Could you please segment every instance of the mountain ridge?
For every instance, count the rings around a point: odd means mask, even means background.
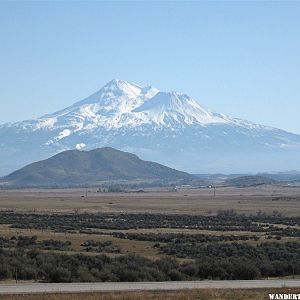
[[[184,93],[160,91],[151,85],[142,86],[122,80],[116,79],[109,82],[96,92],[66,108],[33,120],[28,120],[10,124],[0,125],[0,174],[4,174],[35,160],[39,160],[68,149],[90,150],[95,148],[109,146],[122,150],[132,152],[147,160],[159,162],[192,173],[217,173],[222,172],[229,173],[281,171],[288,169],[300,168],[300,159],[297,153],[300,149],[300,135],[293,134],[279,129],[228,116],[208,109]]]

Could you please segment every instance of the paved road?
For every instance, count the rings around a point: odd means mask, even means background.
[[[16,285],[10,284],[0,284],[0,294],[48,293],[59,292],[104,292],[150,290],[171,290],[190,289],[213,288],[231,288],[235,289],[242,288],[270,288],[293,287],[298,287],[300,290],[300,279],[295,280],[254,280],[216,281],[212,280],[198,281],[163,282],[138,282],[132,283],[123,282],[113,283],[109,282],[103,283],[45,283],[18,284]]]

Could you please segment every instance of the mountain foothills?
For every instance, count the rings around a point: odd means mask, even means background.
[[[47,187],[60,186],[95,185],[109,183],[109,184],[144,185],[167,183],[191,182],[195,177],[187,173],[175,170],[156,163],[141,160],[136,155],[114,149],[109,147],[104,148],[96,149],[89,151],[69,150],[58,154],[48,159],[30,164],[12,173],[4,178],[5,185],[18,186],[45,186]]]
[[[192,173],[216,173],[220,172],[233,173],[283,171],[300,168],[300,135],[293,134],[282,130],[261,125],[215,112],[205,108],[186,94],[175,92],[163,92],[150,85],[143,86],[120,80],[112,80],[94,94],[60,111],[32,120],[0,125],[0,174],[4,175],[31,162],[46,158],[60,152],[73,149],[82,150],[89,150],[101,147],[112,147],[137,154],[143,159],[154,161],[182,170]]]

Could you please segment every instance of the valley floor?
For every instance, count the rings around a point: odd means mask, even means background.
[[[90,188],[86,191],[84,188],[70,189],[37,189],[15,190],[0,190],[0,210],[7,210],[37,212],[89,212],[93,213],[97,212],[120,213],[154,213],[175,214],[213,214],[218,212],[218,210],[233,209],[239,213],[254,214],[260,211],[270,214],[276,211],[286,216],[300,216],[300,186],[291,187],[289,186],[261,186],[246,188],[235,188],[231,187],[221,188],[217,188],[215,196],[213,189],[206,188],[196,189],[179,189],[175,193],[171,188],[149,189],[117,193],[99,193],[97,188]]]
[[[261,187],[240,189],[234,188],[217,189],[216,196],[211,189],[182,189],[176,192],[165,189],[153,189],[115,193],[98,193],[96,189],[34,190],[0,190],[0,281],[13,280],[17,274],[19,281],[27,280],[43,282],[162,281],[184,281],[210,279],[225,280],[295,277],[300,276],[300,188],[272,186]]]

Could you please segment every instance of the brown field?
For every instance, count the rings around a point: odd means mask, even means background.
[[[261,186],[249,188],[218,188],[215,197],[211,189],[187,189],[176,192],[165,189],[147,189],[142,193],[133,192],[113,193],[97,193],[97,189],[89,189],[86,198],[84,189],[64,189],[58,190],[52,189],[0,190],[0,210],[5,211],[24,212],[41,214],[46,213],[51,213],[55,214],[66,213],[76,214],[85,212],[94,213],[98,212],[121,213],[149,213],[205,215],[215,214],[220,210],[234,209],[237,213],[254,214],[260,211],[271,215],[276,211],[284,216],[300,216],[300,187]],[[155,245],[155,241],[143,241],[118,238],[110,235],[111,232],[154,233],[176,233],[213,235],[256,236],[257,240],[247,240],[242,243],[258,244],[268,239],[266,232],[236,231],[221,231],[177,228],[119,229],[93,229],[91,234],[72,231],[67,233],[51,230],[14,228],[7,224],[0,224],[0,236],[10,238],[18,236],[37,236],[37,240],[44,240],[51,239],[71,242],[71,247],[67,251],[55,250],[43,250],[57,253],[74,254],[83,253],[87,255],[98,255],[99,252],[86,252],[82,245],[86,240],[103,241],[109,240],[120,249],[120,253],[104,253],[110,256],[116,256],[131,253],[135,253],[151,259],[157,259],[164,256]],[[149,292],[93,294],[85,295],[80,294],[15,296],[0,297],[0,299],[84,299],[134,299],[266,299],[268,293],[264,290],[201,290],[197,291],[167,292]],[[272,237],[268,241],[284,242],[288,240],[295,241],[299,238],[283,236],[280,241]],[[192,261],[188,258],[177,258],[179,262]],[[277,224],[273,227],[282,228],[288,227],[283,224]]]
[[[145,193],[126,192],[122,193],[97,193],[97,189],[89,189],[85,198],[85,189],[62,189],[58,190],[52,189],[3,190],[0,190],[0,210],[6,210],[46,212],[65,212],[77,210],[80,212],[118,212],[137,213],[145,212],[152,213],[179,214],[208,214],[215,213],[221,209],[234,209],[239,213],[255,213],[260,210],[261,212],[271,213],[276,210],[286,216],[300,216],[300,187],[268,186],[258,186],[260,187],[242,188],[218,188],[214,197],[212,190],[207,188],[199,189],[186,189],[175,192],[164,189],[145,189]]]
[[[109,240],[113,242],[117,246],[121,249],[121,253],[117,254],[105,253],[108,255],[119,255],[123,254],[134,253],[142,255],[149,258],[155,257],[158,255],[157,250],[153,249],[154,242],[143,241],[139,241],[124,239],[116,238],[112,236],[108,235],[91,234],[73,233],[67,233],[56,232],[49,230],[21,229],[17,229],[11,228],[7,225],[0,224],[0,236],[5,237],[11,238],[13,236],[37,236],[38,240],[54,239],[55,240],[70,241],[72,244],[72,251],[65,251],[51,250],[51,252],[62,253],[74,254],[79,252],[83,253],[87,255],[97,255],[100,253],[94,252],[85,252],[83,248],[79,246],[84,242],[88,240],[101,241]]]
[[[211,189],[187,189],[176,192],[171,192],[166,189],[149,189],[142,193],[97,193],[95,189],[89,189],[86,197],[82,197],[85,193],[85,189],[68,189],[56,190],[36,189],[0,191],[0,210],[9,210],[40,213],[85,212],[120,212],[137,213],[144,212],[174,214],[180,213],[193,214],[214,214],[220,209],[234,209],[239,213],[256,213],[260,210],[269,214],[276,210],[286,216],[300,216],[300,188],[290,188],[274,186],[264,186],[249,188],[218,188],[215,198]],[[96,232],[109,233],[115,231],[141,233],[151,232],[156,233],[175,233],[221,235],[254,235],[260,239],[256,241],[251,240],[246,243],[258,243],[266,239],[265,233],[242,231],[221,231],[166,228],[117,230],[95,229],[93,234],[86,234],[77,232],[65,233],[48,230],[26,229],[11,228],[9,224],[0,224],[0,236],[11,238],[13,236],[37,236],[38,240],[52,239],[72,242],[71,250],[63,253],[74,253],[83,252],[88,255],[97,255],[98,253],[91,252],[87,253],[80,245],[87,240],[91,239],[97,241],[111,240],[121,250],[120,254],[107,254],[111,255],[119,255],[131,253],[136,253],[149,258],[156,258],[160,256],[158,250],[153,247],[156,242],[148,241],[141,241],[117,238],[110,235],[98,234]],[[283,236],[282,241],[287,240]],[[295,238],[287,238],[292,240]]]
[[[295,293],[299,293],[300,290],[295,288],[283,288],[281,289],[242,289],[238,290],[228,289],[221,290],[217,289],[186,290],[180,291],[155,291],[147,292],[143,291],[135,292],[102,293],[54,294],[19,295],[14,295],[0,296],[0,299],[7,300],[74,300],[149,300],[153,299],[160,300],[179,300],[181,299],[188,300],[248,300],[269,299],[268,293],[283,293],[288,294]]]

